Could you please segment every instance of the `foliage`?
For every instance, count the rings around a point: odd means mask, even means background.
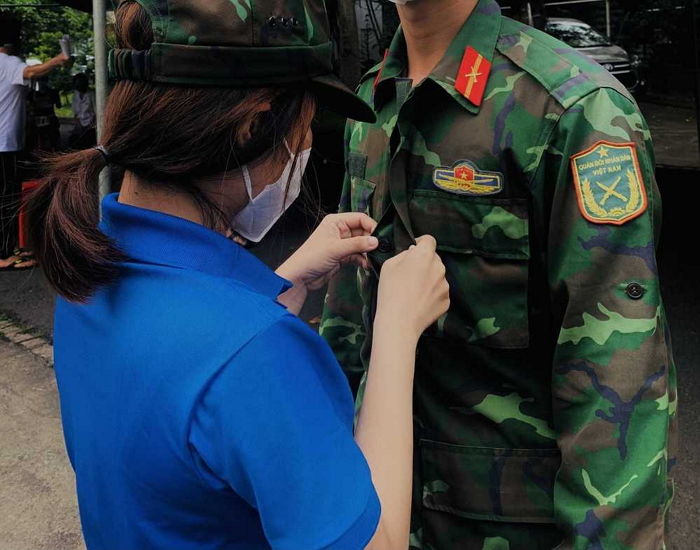
[[[72,107],[72,101],[74,92],[70,92],[61,94],[61,107],[55,109],[56,115],[60,118],[66,118],[70,119],[74,118],[74,113]]]

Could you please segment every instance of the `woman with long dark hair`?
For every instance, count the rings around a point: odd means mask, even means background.
[[[58,157],[29,206],[36,256],[58,295],[55,328],[55,363],[67,449],[75,474],[83,530],[88,549],[140,550],[153,549],[404,549],[408,546],[412,453],[412,384],[416,344],[423,330],[447,310],[449,289],[431,236],[384,264],[376,313],[373,357],[358,427],[353,433],[353,405],[348,385],[328,346],[296,316],[308,292],[330,278],[345,261],[368,267],[366,254],[378,246],[372,219],[356,212],[328,216],[303,246],[274,273],[233,240],[233,236],[258,242],[298,194],[311,140],[310,128],[317,101],[357,119],[372,120],[373,112],[332,76],[326,18],[322,0],[259,0],[243,1],[127,0],[116,11],[117,50],[111,53],[111,71],[118,81],[107,103],[101,146]],[[124,170],[121,193],[105,198],[99,223],[97,178],[107,163]]]

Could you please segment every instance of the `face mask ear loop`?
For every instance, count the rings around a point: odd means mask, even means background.
[[[241,169],[242,171],[246,189],[249,200],[249,202],[253,202],[252,181],[247,165],[243,165]]]

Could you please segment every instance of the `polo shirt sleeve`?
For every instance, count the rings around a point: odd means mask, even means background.
[[[200,468],[206,477],[223,482],[257,511],[270,546],[276,550],[357,550],[365,547],[376,531],[380,515],[380,507],[367,462],[353,438],[352,425],[352,397],[346,380],[326,343],[296,317],[289,316],[281,319],[242,348],[219,373],[201,399],[193,414],[190,441]]]
[[[27,85],[27,82],[24,78],[24,69],[28,66],[18,58],[13,56],[7,56],[2,64],[0,64],[0,80],[8,81],[10,84],[22,86]]]

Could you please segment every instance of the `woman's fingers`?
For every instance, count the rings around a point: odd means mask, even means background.
[[[372,236],[357,236],[338,240],[335,246],[335,256],[337,260],[344,261],[354,255],[361,255],[374,250],[377,248],[379,243],[377,238]]]
[[[437,248],[437,241],[433,236],[429,235],[424,235],[416,238],[417,247],[420,248],[422,247],[424,249],[431,252],[435,252]]]
[[[404,323],[409,330],[418,330],[419,334],[442,315],[449,308],[449,284],[445,278],[445,267],[440,257],[436,252],[437,242],[432,236],[423,236],[415,240],[416,244],[384,263],[379,284],[379,306],[384,313],[397,322]]]
[[[376,228],[377,222],[367,215],[362,213],[354,212],[348,213],[335,214],[336,221],[347,226],[347,227],[353,236],[366,235],[371,235]]]

